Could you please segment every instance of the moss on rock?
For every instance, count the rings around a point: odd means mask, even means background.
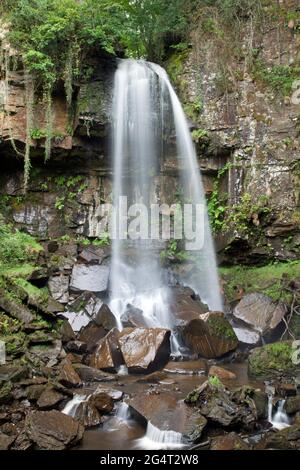
[[[248,371],[250,375],[265,378],[272,377],[283,374],[291,374],[300,371],[300,365],[293,364],[292,357],[293,353],[292,342],[288,341],[284,341],[266,345],[262,347],[254,349],[251,353],[248,360]]]

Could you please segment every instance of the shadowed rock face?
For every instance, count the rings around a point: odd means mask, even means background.
[[[194,319],[185,326],[183,330],[183,337],[187,345],[195,352],[206,358],[215,358],[220,357],[236,348],[238,344],[237,338],[230,324],[222,312],[210,312],[201,316],[197,319]]]
[[[81,440],[84,432],[84,427],[72,418],[58,411],[54,410],[52,411],[31,413],[27,418],[26,423],[26,430],[30,438],[36,445],[38,449],[47,450],[62,450],[75,444]]]
[[[268,297],[260,293],[254,293],[243,296],[243,298],[235,308],[233,314],[236,319],[240,320],[258,332],[263,336],[270,336],[273,332],[275,335],[275,330],[281,322],[286,313],[286,308],[282,302],[275,302]]]

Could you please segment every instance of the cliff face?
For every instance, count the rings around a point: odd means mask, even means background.
[[[239,44],[239,53],[236,53],[234,40],[220,40],[217,33],[203,37],[203,32],[196,25],[191,34],[191,43],[188,51],[174,54],[166,65],[176,81],[179,92],[195,125],[194,136],[198,146],[200,164],[204,172],[215,173],[215,196],[228,213],[233,209],[234,219],[225,238],[218,236],[220,250],[226,248],[225,260],[232,257],[249,262],[261,261],[274,257],[281,259],[299,257],[300,200],[299,196],[300,184],[299,174],[300,164],[299,92],[300,86],[299,61],[300,45],[299,28],[299,9],[296,2],[285,1],[281,3],[280,16],[266,17],[259,29],[250,21],[244,21]],[[244,221],[248,227],[245,231]],[[252,55],[249,59],[249,48]]]
[[[212,33],[204,38],[196,23],[192,28],[190,43],[186,50],[174,52],[166,66],[190,117],[207,195],[212,198],[211,215],[216,231],[217,245],[224,261],[264,262],[270,259],[299,258],[300,242],[300,165],[299,154],[300,132],[299,123],[300,105],[297,100],[297,85],[287,87],[283,73],[295,72],[299,64],[299,25],[296,20],[282,21],[266,19],[260,30],[253,28],[253,22],[245,20],[239,44],[240,54],[224,48]],[[116,60],[108,57],[95,57],[90,59],[93,73],[85,82],[77,84],[72,97],[72,124],[63,91],[58,89],[53,97],[54,126],[51,161],[43,163],[43,138],[32,140],[32,176],[27,196],[22,195],[22,158],[16,155],[11,142],[22,152],[26,138],[26,114],[24,74],[20,66],[8,73],[3,58],[0,85],[0,149],[2,161],[0,208],[8,220],[36,235],[45,238],[75,233],[92,237],[97,235],[97,209],[100,203],[111,199],[111,167],[109,133],[113,75],[116,65]],[[170,147],[168,154],[162,162],[159,174],[155,176],[154,191],[157,202],[169,202],[170,195],[179,190],[176,160]],[[38,104],[34,111],[35,128],[45,128],[44,107]],[[11,63],[15,54],[2,40],[2,55]],[[294,1],[281,2],[284,11],[298,12]],[[248,53],[249,47],[252,51],[251,64]],[[234,214],[227,223],[226,218],[230,213]]]

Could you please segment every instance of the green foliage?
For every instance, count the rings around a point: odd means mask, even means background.
[[[281,65],[275,66],[271,68],[267,68],[263,61],[261,59],[257,59],[254,64],[252,72],[255,78],[263,83],[267,86],[271,88],[274,92],[284,96],[290,95],[294,81],[299,78],[300,74],[300,67],[296,67],[291,65]]]
[[[223,388],[223,385],[220,379],[216,376],[210,376],[208,379],[209,384],[214,388]]]
[[[223,267],[219,270],[220,274],[224,281],[223,285],[224,285],[225,296],[230,303],[236,300],[241,289],[246,293],[260,292],[270,297],[277,302],[280,298],[288,304],[292,301],[292,294],[282,290],[282,279],[284,278],[287,284],[294,279],[300,276],[300,260],[287,263],[274,263],[260,267],[247,267],[243,266]]]
[[[57,197],[55,203],[55,207],[58,211],[62,211],[64,209],[65,205],[65,197],[63,196],[61,197]]]
[[[41,245],[36,242],[34,238],[27,234],[17,230],[13,231],[11,227],[7,225],[2,224],[0,227],[0,268],[10,266],[16,266],[29,261],[35,260],[38,254],[42,249]]]
[[[168,245],[168,247],[166,250],[162,250],[160,254],[161,261],[166,261],[170,259],[173,260],[184,261],[189,259],[189,255],[186,251],[180,250],[177,240],[171,240]]]

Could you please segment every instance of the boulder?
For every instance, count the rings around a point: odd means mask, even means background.
[[[68,310],[63,314],[68,319],[74,331],[78,332],[79,331],[86,326],[93,320],[98,326],[103,326],[104,329],[108,331],[117,325],[115,318],[107,305],[93,293],[89,292],[83,292],[73,303],[68,306]]]
[[[191,320],[199,318],[199,314],[200,315],[207,313],[209,309],[207,305],[196,299],[195,295],[193,290],[187,287],[176,287],[171,290],[171,310],[176,320],[178,325],[184,325],[191,321]]]
[[[80,377],[69,360],[65,360],[61,368],[59,378],[59,382],[63,385],[70,388],[79,386],[82,383]]]
[[[73,267],[71,279],[70,284],[70,290],[75,293],[80,292],[88,291],[92,292],[103,293],[107,290],[108,286],[109,274],[109,267],[100,265],[95,265],[75,264]]]
[[[93,394],[90,401],[100,414],[105,414],[109,413],[113,410],[114,406],[114,401],[112,397],[108,394],[100,391]]]
[[[38,399],[37,401],[37,405],[40,410],[46,410],[54,408],[66,398],[63,394],[51,387],[47,387],[42,393]]]
[[[294,414],[300,411],[300,395],[296,395],[298,396],[288,397],[285,404],[285,410],[287,414]]]
[[[259,333],[267,339],[272,340],[276,339],[276,329],[286,314],[286,307],[282,302],[274,301],[265,295],[260,293],[254,293],[245,295],[234,309],[233,314],[236,319],[241,321]]]
[[[208,359],[220,357],[233,350],[238,346],[238,341],[232,327],[222,312],[209,312],[197,318],[192,320],[185,325],[183,329],[183,338],[188,347],[194,352]]]
[[[159,328],[126,328],[118,334],[118,340],[125,364],[130,372],[137,373],[149,373],[162,368],[167,364],[170,356],[170,330]]]
[[[233,432],[223,436],[219,436],[212,439],[210,449],[213,450],[223,451],[242,450],[249,450],[251,449],[249,445],[237,434]]]
[[[95,350],[90,359],[90,366],[97,369],[101,369],[109,371],[117,370],[120,366],[125,364],[118,339],[118,333],[119,333],[117,329],[113,329],[102,339],[99,342]]]
[[[46,346],[42,344],[38,344],[30,346],[29,350],[29,354],[34,360],[39,359],[45,363],[47,367],[51,367],[58,363],[59,359],[63,357],[64,353],[62,349],[62,340],[54,340],[53,343]]]
[[[248,401],[245,400],[244,397],[239,399],[223,386],[221,382],[212,378],[193,391],[186,397],[185,402],[190,405],[196,406],[200,413],[211,423],[217,424],[225,428],[236,426],[243,426],[247,428],[252,425],[253,426],[256,420],[256,411],[254,403],[250,407]]]
[[[10,402],[12,399],[12,386],[11,382],[5,382],[1,384],[1,381],[0,383],[0,405],[6,404]]]
[[[216,366],[211,366],[208,374],[210,376],[215,376],[222,380],[233,380],[237,378],[236,376],[237,375],[232,372],[220,367]]]
[[[0,289],[0,308],[13,317],[17,319],[26,324],[30,323],[34,320],[34,316],[28,307],[18,302],[9,296],[7,294],[3,289]]]
[[[102,421],[102,417],[100,413],[94,405],[93,400],[93,396],[91,396],[86,398],[86,400],[81,401],[75,408],[72,414],[72,416],[84,426],[84,427],[89,428],[95,427],[100,425]]]
[[[34,442],[38,449],[45,450],[62,450],[77,444],[82,439],[84,431],[84,427],[71,417],[55,410],[51,411],[37,411],[29,414],[26,419],[26,432],[30,440]]]
[[[81,355],[85,353],[87,350],[87,345],[86,343],[81,341],[75,340],[76,341],[71,341],[66,344],[65,348],[68,352]]]
[[[106,373],[102,371],[92,367],[82,364],[73,364],[73,366],[76,371],[84,383],[95,382],[106,382],[115,381],[117,377],[115,375]]]
[[[64,319],[63,318],[59,331],[60,336],[63,343],[67,343],[75,339],[75,334],[68,320]]]
[[[265,378],[269,378],[292,373],[300,372],[300,364],[293,364],[292,357],[294,351],[292,348],[292,342],[288,341],[282,341],[253,349],[250,353],[248,360],[248,371],[250,375]]]
[[[48,287],[52,297],[56,300],[60,302],[62,304],[67,304],[69,300],[69,281],[70,283],[69,276],[68,276],[61,274],[60,275],[52,276],[49,279],[48,283]]]
[[[256,331],[250,328],[233,326],[233,329],[238,339],[240,348],[241,347],[252,348],[260,345],[261,343],[261,338],[260,334]]]
[[[272,449],[285,450],[300,449],[300,425],[295,424],[291,426],[276,432],[268,433],[261,443],[257,444],[259,449]]]
[[[0,365],[0,383],[3,381],[7,381],[16,382],[22,379],[25,379],[28,375],[28,368],[25,366],[17,366],[9,364],[3,364],[5,365]]]
[[[87,350],[88,352],[92,352],[95,348],[97,344],[100,340],[106,336],[107,332],[102,326],[97,325],[95,321],[90,321],[87,325],[80,330],[79,334],[78,339],[83,342],[87,345]]]
[[[198,442],[206,425],[207,421],[199,412],[188,407],[183,402],[178,400],[174,394],[165,392],[158,394],[149,394],[145,397],[143,394],[137,395],[126,402],[130,408],[131,415],[141,423],[145,427],[149,422],[161,431],[173,431],[182,434],[185,440],[192,442]]]

